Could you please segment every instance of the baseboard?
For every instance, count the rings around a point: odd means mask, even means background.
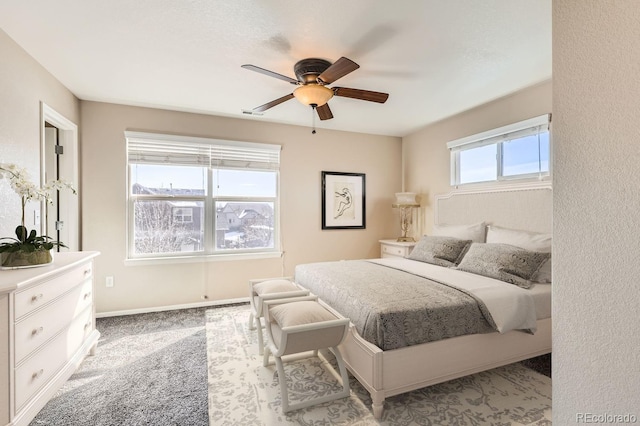
[[[131,315],[155,312],[195,308],[204,307],[212,307],[224,305],[243,303],[249,303],[249,297],[242,297],[244,298],[229,299],[223,300],[199,302],[186,304],[174,305],[155,307],[150,307],[127,310],[104,312],[96,313],[96,318]]]

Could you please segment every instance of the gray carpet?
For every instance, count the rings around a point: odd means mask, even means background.
[[[208,425],[206,336],[205,331],[205,308],[163,312],[97,319],[97,327],[101,334],[97,354],[86,359],[78,370],[55,396],[41,411],[30,424],[34,425],[86,426],[127,425],[178,425],[183,426]]]

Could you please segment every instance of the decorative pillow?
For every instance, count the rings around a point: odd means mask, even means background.
[[[491,225],[487,230],[487,243],[500,243],[513,245],[531,251],[535,251],[545,253],[552,253],[552,234],[538,233],[520,230],[509,229]],[[538,272],[532,279],[533,282],[551,283],[551,255],[548,260],[543,264]]]
[[[410,259],[446,267],[457,265],[465,254],[472,242],[471,240],[462,240],[455,238],[439,236],[423,236],[419,241],[411,252],[408,257]]]
[[[300,290],[291,281],[283,279],[275,279],[263,281],[254,285],[253,288],[256,294],[261,295],[275,293],[277,293]]]
[[[463,225],[435,225],[431,234],[435,236],[444,236],[456,238],[463,240],[472,240],[473,242],[484,243],[485,239],[486,229],[485,222],[475,223],[477,224]]]
[[[493,278],[513,284],[523,288],[530,288],[531,284],[531,279],[538,271],[541,266],[549,257],[551,253],[545,253],[529,251],[518,247],[506,244],[473,243],[456,269]]]
[[[282,328],[332,320],[338,319],[333,314],[324,308],[318,303],[314,301],[300,301],[298,302],[284,303],[270,308],[270,314],[275,322]]]

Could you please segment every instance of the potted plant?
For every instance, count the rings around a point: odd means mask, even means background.
[[[21,198],[21,223],[15,230],[16,238],[10,237],[0,237],[0,268],[22,268],[46,265],[52,262],[53,258],[51,250],[55,247],[66,247],[62,242],[54,240],[48,236],[37,236],[36,229],[29,231],[25,225],[25,207],[29,201],[44,201],[51,204],[53,191],[68,188],[76,195],[76,190],[69,183],[59,180],[52,181],[40,188],[29,181],[26,171],[13,164],[0,164],[0,179],[8,179],[11,187]]]

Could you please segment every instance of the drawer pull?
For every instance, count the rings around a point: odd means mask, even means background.
[[[42,293],[38,293],[40,294],[34,295],[31,298],[31,302],[34,303],[43,298],[43,294]]]
[[[92,292],[91,294],[91,292],[88,292],[84,294],[83,299],[86,300],[91,297]]]
[[[84,328],[85,330],[89,328],[89,326],[90,328],[92,324],[91,322],[87,322],[86,324],[85,322]]]
[[[87,276],[91,274],[91,269],[88,269],[84,270],[84,275]]]
[[[44,372],[43,368],[38,371],[33,373],[32,376],[32,380],[39,379],[37,378],[41,377]]]
[[[31,335],[34,336],[35,336],[43,332],[43,328],[42,326],[32,330]]]

